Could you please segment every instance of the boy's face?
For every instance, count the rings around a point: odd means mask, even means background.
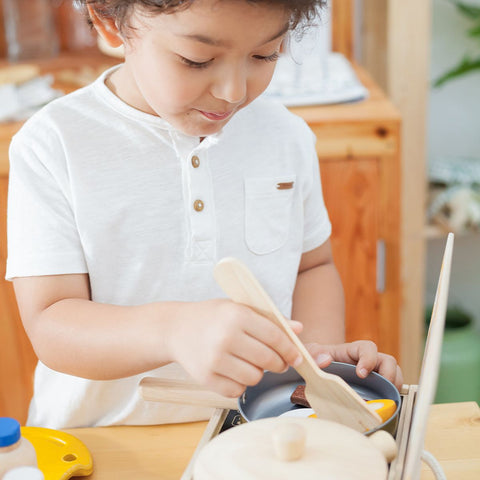
[[[218,132],[236,112],[247,105],[265,90],[272,77],[277,57],[288,26],[288,16],[283,9],[266,3],[251,4],[244,0],[196,0],[189,8],[169,14],[148,15],[137,11],[132,16],[129,24],[133,27],[125,44],[125,64],[110,78],[110,86],[117,95],[135,108],[162,117],[177,129],[190,136],[204,136]]]

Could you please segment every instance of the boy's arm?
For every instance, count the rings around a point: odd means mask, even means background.
[[[153,304],[131,307],[100,304],[90,301],[89,278],[87,274],[58,275],[14,278],[13,282],[22,321],[36,353],[40,360],[51,368],[66,373],[93,379],[110,379],[128,376],[152,369],[171,361],[168,350],[161,340],[167,338],[167,325],[153,313]]]
[[[319,247],[303,255],[300,263],[298,276],[293,298],[292,318],[303,323],[304,327],[300,337],[320,367],[326,367],[332,360],[349,363],[356,364],[359,377],[364,378],[373,370],[378,372],[400,388],[403,382],[402,373],[394,357],[390,355],[378,352],[375,344],[371,341],[361,340],[350,343],[345,343],[344,317],[344,301],[343,290],[339,276],[333,262],[330,242],[328,241]]]
[[[302,322],[304,327],[300,337],[304,343],[338,344],[345,342],[344,317],[344,298],[342,284],[333,260],[330,242],[326,241],[319,247],[302,255],[293,300],[292,318]]]
[[[298,351],[286,334],[269,320],[248,308],[225,299],[216,299],[199,302],[158,302],[136,306],[121,306],[97,303],[90,300],[89,279],[87,274],[45,276],[14,278],[14,286],[22,320],[38,358],[49,367],[64,373],[91,379],[106,380],[130,376],[151,370],[173,361],[180,363],[191,376],[222,395],[236,397],[242,394],[246,386],[256,384],[262,378],[264,370],[279,372],[301,360]],[[302,326],[292,321],[292,328],[298,332]]]

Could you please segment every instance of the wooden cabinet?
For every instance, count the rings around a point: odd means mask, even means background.
[[[357,67],[357,73],[369,90],[370,97],[362,102],[340,105],[297,108],[291,110],[304,118],[315,133],[325,200],[333,226],[332,241],[334,258],[344,286],[346,299],[346,332],[348,340],[369,339],[377,343],[379,350],[400,357],[400,306],[401,298],[400,275],[400,115],[391,103],[363,70]]]
[[[14,131],[10,125],[0,126],[0,342],[0,416],[11,416],[18,419],[22,424],[25,423],[28,406],[33,390],[33,374],[36,358],[30,343],[25,333],[20,319],[14,294],[12,284],[4,279],[7,254],[6,235],[7,192],[8,186],[8,162],[7,151],[9,139]]]
[[[358,73],[370,92],[370,97],[363,102],[341,105],[296,108],[292,110],[304,118],[317,136],[317,150],[319,158],[325,199],[333,225],[332,241],[335,259],[345,288],[348,339],[370,339],[376,342],[381,350],[398,357],[400,348],[399,327],[401,293],[399,279],[400,222],[399,199],[400,165],[400,115],[363,70],[358,69]],[[6,254],[6,211],[8,175],[8,147],[11,136],[21,127],[20,123],[0,125],[0,336],[2,343],[0,350],[0,416],[11,415],[24,422],[32,389],[32,376],[36,359],[20,321],[11,283],[4,281]],[[41,68],[51,71],[89,64],[96,66],[113,61],[104,57],[94,61],[89,57],[70,56],[45,62]]]
[[[6,235],[6,213],[8,180],[7,159],[2,148],[0,156],[0,337],[1,341],[0,350],[0,416],[12,416],[23,423],[26,419],[26,413],[33,389],[33,374],[36,358],[30,343],[24,331],[18,312],[12,284],[5,280],[5,265],[7,256]]]

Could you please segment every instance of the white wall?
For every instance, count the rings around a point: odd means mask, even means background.
[[[431,160],[440,155],[459,155],[480,156],[480,71],[453,81],[437,89],[432,89],[431,96],[429,128],[429,156]],[[457,12],[456,8],[447,0],[434,0],[434,7],[431,70],[432,79],[437,77],[451,67],[457,64],[467,52],[476,52],[480,56],[480,41],[466,37],[466,30],[473,24],[466,17]]]
[[[432,89],[430,103],[428,150],[430,163],[440,156],[460,155],[480,158],[480,73],[477,72],[453,81],[438,89]],[[433,79],[458,62],[467,51],[480,53],[480,42],[467,38],[465,33],[472,22],[460,14],[448,0],[434,0],[434,8],[431,70]],[[456,236],[455,244],[449,305],[460,305],[472,313],[480,326],[480,234],[471,234],[462,237]],[[433,302],[445,240],[428,240],[427,248],[426,299],[427,304]]]

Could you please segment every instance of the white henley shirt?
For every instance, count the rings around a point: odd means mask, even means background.
[[[228,255],[244,261],[259,279],[284,315],[290,318],[293,292],[302,253],[316,248],[330,237],[331,227],[323,201],[313,134],[302,119],[292,114],[282,105],[260,98],[236,114],[221,132],[202,140],[179,133],[161,118],[139,111],[126,104],[107,88],[105,81],[110,69],[90,85],[52,102],[28,120],[12,141],[10,152],[7,278],[60,274],[89,273],[92,301],[118,305],[133,305],[162,301],[196,301],[225,296],[214,280],[212,270],[217,261]],[[137,385],[143,376],[186,377],[179,365],[172,364],[144,374],[111,381],[95,381],[59,373],[39,362],[35,374],[34,394],[27,424],[51,428],[65,428],[122,424],[153,424],[201,420],[209,417],[211,409],[148,402],[140,399]]]

